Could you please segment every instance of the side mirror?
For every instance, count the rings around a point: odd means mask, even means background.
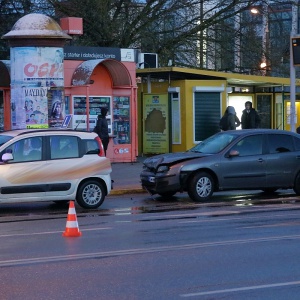
[[[13,160],[13,156],[12,153],[4,153],[2,156],[2,160],[3,162],[7,162],[11,160]]]
[[[231,150],[229,153],[229,157],[232,157],[239,156],[239,151],[235,150]]]

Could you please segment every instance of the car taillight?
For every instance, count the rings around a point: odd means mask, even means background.
[[[101,157],[105,157],[105,154],[103,145],[101,140],[99,136],[98,135],[95,139],[97,142],[99,146],[100,151],[98,155]]]

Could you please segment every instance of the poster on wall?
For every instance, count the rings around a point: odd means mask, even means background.
[[[11,47],[11,119],[12,129],[25,128],[44,128],[48,127],[48,90],[54,87],[63,88],[64,84],[63,52],[63,48],[57,47]]]
[[[23,87],[23,99],[25,99],[24,107],[26,116],[26,128],[48,128],[48,102],[47,95],[48,89],[41,87],[37,88],[31,87]]]
[[[48,90],[47,99],[48,97],[48,103],[49,127],[61,127],[63,124],[65,117],[65,104],[64,89],[62,88],[50,88],[50,90]]]
[[[168,113],[169,109],[168,100],[168,94],[143,94],[143,119],[144,123],[143,130],[143,154],[154,154],[165,153],[169,152],[169,118]]]
[[[24,104],[22,96],[22,87],[15,87],[11,89],[11,121],[12,129],[21,128],[26,128],[26,121],[24,111]]]

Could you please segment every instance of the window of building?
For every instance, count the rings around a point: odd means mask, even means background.
[[[170,93],[171,100],[172,120],[172,143],[175,144],[181,144],[181,117],[180,104],[180,100],[179,93],[175,92],[176,93]]]

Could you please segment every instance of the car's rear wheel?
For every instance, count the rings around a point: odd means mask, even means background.
[[[103,202],[105,197],[105,189],[102,183],[99,182],[94,180],[90,180],[81,184],[78,190],[76,199],[78,204],[82,207],[85,208],[90,208],[90,209],[99,207]]]
[[[300,195],[300,173],[298,173],[295,179],[294,186],[293,191],[294,189],[294,192],[298,195]]]
[[[205,172],[200,172],[195,174],[189,183],[188,188],[188,194],[192,200],[197,201],[206,201],[210,199],[213,193],[215,184],[213,179],[211,175]]]

